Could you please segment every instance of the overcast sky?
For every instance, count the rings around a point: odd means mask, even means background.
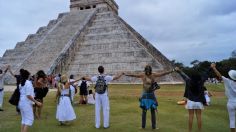
[[[187,65],[195,59],[200,60],[218,61],[224,59],[229,58],[231,53],[236,47],[236,0],[115,0],[120,7],[119,11],[119,15],[129,24],[142,35],[167,57],[171,60],[174,59]],[[50,20],[57,18],[58,14],[60,13],[69,11],[69,0],[8,0],[10,1],[0,0],[0,17],[1,15],[0,24],[0,56],[2,56],[6,49],[10,49],[14,48],[17,42],[24,41],[29,34],[33,34],[42,26],[46,26]]]

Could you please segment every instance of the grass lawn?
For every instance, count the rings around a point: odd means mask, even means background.
[[[74,106],[77,115],[77,119],[69,126],[59,126],[59,122],[55,119],[56,107],[55,96],[55,92],[50,92],[44,100],[43,119],[39,120],[35,120],[34,125],[28,130],[31,132],[99,132],[103,131],[112,132],[123,132],[152,131],[151,126],[150,112],[148,112],[146,129],[140,129],[141,125],[141,109],[139,108],[139,104],[138,99],[141,93],[142,85],[110,85],[109,89],[110,103],[110,129],[102,129],[104,128],[96,129],[94,127],[94,105],[82,105]],[[161,89],[157,91],[158,101],[159,103],[157,121],[159,129],[154,131],[165,132],[187,132],[188,126],[188,113],[184,106],[180,106],[175,103],[182,98],[184,87],[183,85],[161,85]],[[229,131],[229,124],[226,106],[227,99],[224,95],[224,90],[223,85],[207,85],[208,91],[209,89],[213,94],[211,106],[205,108],[202,115],[203,125],[203,132],[225,132]],[[8,100],[11,93],[6,92],[5,95],[4,108],[5,112],[0,112],[0,132],[20,132],[20,127],[21,117],[15,113],[15,107],[9,104]],[[197,128],[196,119],[195,119],[193,128],[196,132]],[[80,98],[76,95],[75,99],[76,101]]]

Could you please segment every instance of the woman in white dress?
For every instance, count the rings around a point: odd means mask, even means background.
[[[21,132],[27,132],[29,126],[32,126],[34,119],[33,109],[33,105],[34,103],[39,106],[43,105],[42,104],[36,100],[34,98],[34,89],[32,84],[31,81],[28,80],[30,75],[29,71],[23,70],[21,74],[22,79],[19,87],[20,89],[20,94],[19,107],[21,114],[22,119],[21,124]]]
[[[61,78],[61,84],[59,84],[58,91],[59,101],[57,107],[56,118],[60,123],[62,125],[68,122],[68,121],[72,121],[76,119],[76,116],[74,110],[72,106],[71,93],[70,87],[71,87],[69,80],[67,76],[63,75]]]

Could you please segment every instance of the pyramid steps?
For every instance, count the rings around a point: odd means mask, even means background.
[[[72,12],[65,16],[65,18],[59,23],[55,29],[50,32],[41,43],[37,48],[37,50],[34,50],[29,57],[24,62],[21,66],[25,69],[27,69],[31,72],[33,73],[37,72],[37,70],[41,69],[45,71],[49,71],[48,70],[53,64],[55,59],[59,56],[61,52],[67,44],[76,34],[80,28],[84,26],[84,22],[89,15],[90,14],[94,13],[90,11],[80,11],[79,13],[77,12]]]
[[[15,70],[21,63],[24,59],[28,57],[29,53],[33,51],[31,50],[35,50],[34,49],[38,44],[47,34],[67,13],[63,13],[59,14],[57,19],[55,20],[51,20],[48,24],[47,26],[41,27],[38,30],[35,34],[29,34],[26,39],[26,40],[22,42],[18,42],[15,47],[14,49],[6,50],[6,51],[3,56],[2,60],[6,63],[11,65],[12,69]]]

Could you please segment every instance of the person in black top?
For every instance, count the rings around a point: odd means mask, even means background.
[[[21,75],[24,70],[25,69],[20,69],[19,73],[20,71],[20,74],[18,75],[14,74],[11,69],[10,67],[9,70],[10,74],[16,78],[16,90],[19,89],[19,86],[22,79]],[[20,113],[20,109],[18,108],[18,104],[16,107],[16,111],[17,111],[19,115]]]
[[[177,67],[176,66],[175,71],[180,74],[180,76],[184,79],[185,83],[185,90],[184,97],[188,99],[187,100],[186,109],[188,109],[189,115],[189,132],[193,131],[192,130],[192,127],[194,115],[194,113],[196,114],[198,126],[198,130],[201,131],[202,126],[201,115],[202,110],[204,109],[203,104],[206,104],[206,100],[204,94],[204,85],[205,79],[196,71],[191,73],[189,76],[187,75]]]

